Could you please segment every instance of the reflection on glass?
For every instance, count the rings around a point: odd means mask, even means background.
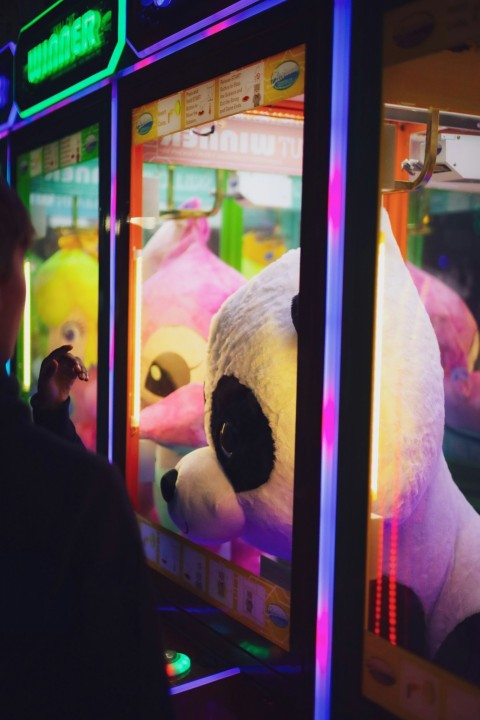
[[[299,245],[301,177],[229,170],[222,169],[220,190],[217,169],[183,165],[167,166],[169,152],[147,143],[143,145],[142,183],[143,187],[141,350],[140,383],[140,511],[169,527],[173,526],[160,490],[160,479],[166,470],[174,466],[191,449],[207,445],[204,422],[207,345],[212,318],[229,296],[290,249]],[[169,192],[184,215],[178,220],[168,207]],[[210,211],[219,192],[223,196],[218,212],[202,216],[203,210]],[[248,553],[242,545],[239,559],[245,564]],[[251,566],[258,570],[259,556],[255,552]],[[262,167],[261,161],[250,160],[252,165]],[[245,316],[244,323],[252,323],[252,317]],[[250,121],[251,132],[256,132],[255,125]],[[195,153],[191,153],[191,163],[196,161]]]
[[[34,394],[41,361],[53,348],[66,344],[73,345],[73,352],[82,358],[89,372],[89,383],[75,383],[71,397],[71,413],[78,432],[87,447],[96,449],[96,408],[98,289],[98,125],[19,156],[17,164],[17,185],[19,193],[30,212],[35,232],[34,242],[29,255],[30,289],[30,303],[26,303],[25,327],[30,323],[28,337],[24,334],[24,350],[30,341],[31,352],[23,362],[24,370],[23,386],[28,395]],[[32,372],[26,372],[29,365]]]
[[[380,243],[385,240],[385,280],[383,288],[377,283],[376,301],[384,316],[376,325],[375,345],[380,348],[375,365],[373,409],[378,408],[378,448],[375,452],[375,425],[372,429],[371,480],[378,479],[372,490],[369,524],[368,601],[364,640],[364,693],[399,717],[456,720],[480,717],[480,509],[478,484],[480,466],[476,380],[479,354],[478,251],[480,240],[477,219],[480,184],[480,133],[478,96],[471,93],[469,75],[478,57],[466,21],[456,41],[437,34],[432,44],[403,42],[414,25],[436,27],[438,5],[415,3],[404,3],[385,13],[382,66],[382,93],[385,127],[382,136],[382,159]]]
[[[291,302],[298,292],[303,133],[303,98],[291,92],[288,101],[261,107],[259,90],[242,92],[239,103],[250,103],[252,109],[200,125],[190,119],[188,129],[180,128],[184,102],[188,120],[190,104],[201,115],[212,112],[214,94],[236,78],[224,98],[237,97],[242,82],[259,88],[263,63],[259,64],[135,111],[133,127],[131,221],[132,264],[141,254],[141,311],[131,308],[131,323],[140,322],[140,356],[137,361],[139,402],[138,461],[129,474],[136,479],[137,509],[152,527],[162,529],[157,541],[146,526],[141,526],[145,538],[152,542],[151,559],[157,567],[205,598],[285,647],[288,643],[297,340]],[[162,121],[175,125],[177,132],[161,134]],[[158,113],[158,138],[149,119]],[[288,65],[296,82],[299,64]],[[130,438],[135,438],[133,411]],[[128,458],[135,456],[133,439]],[[291,52],[299,59],[302,49]]]
[[[440,690],[444,669],[475,685],[480,685],[480,598],[479,433],[480,427],[475,394],[479,351],[478,330],[479,315],[477,258],[480,245],[476,220],[478,196],[444,189],[438,184],[409,197],[409,225],[402,256],[387,210],[381,209],[377,280],[374,392],[372,419],[371,511],[369,529],[368,602],[364,687],[367,694],[393,709],[401,693],[400,711],[426,717],[443,707]],[[478,699],[464,691],[465,716],[470,718]]]

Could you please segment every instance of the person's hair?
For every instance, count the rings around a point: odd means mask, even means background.
[[[17,247],[26,251],[33,240],[34,230],[27,210],[15,191],[8,185],[4,178],[0,178],[0,279],[7,278],[10,272],[13,255]]]

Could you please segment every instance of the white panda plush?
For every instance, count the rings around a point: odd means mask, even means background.
[[[262,551],[287,560],[291,554],[296,389],[297,335],[292,316],[292,301],[298,295],[299,275],[299,250],[291,250],[266,268],[226,300],[212,321],[209,340],[205,386],[205,427],[208,445],[185,456],[174,470],[163,476],[161,483],[163,495],[168,504],[170,515],[179,528],[192,539],[207,542],[225,542],[239,537]]]
[[[470,679],[480,683],[480,518],[453,482],[442,451],[444,424],[444,390],[438,343],[431,323],[394,238],[387,212],[381,209],[381,230],[385,238],[385,281],[378,301],[382,307],[378,486],[370,510],[381,518],[383,529],[383,574],[408,591],[415,602],[424,642],[417,645],[424,655]],[[225,542],[240,537],[261,551],[288,560],[291,554],[297,348],[292,301],[298,294],[300,250],[287,252],[227,299],[213,319],[210,333],[205,388],[206,409],[205,424],[208,445],[187,455],[161,479],[162,491],[174,523],[191,539],[207,542]],[[362,538],[350,538],[349,542],[361,542]]]

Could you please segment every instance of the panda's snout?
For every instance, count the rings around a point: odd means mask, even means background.
[[[178,475],[177,470],[173,468],[167,471],[162,477],[160,482],[161,492],[164,499],[167,503],[171,502],[174,496],[175,492],[175,488]]]

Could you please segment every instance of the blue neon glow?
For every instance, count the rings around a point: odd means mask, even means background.
[[[242,0],[223,10],[214,14],[183,30],[138,53],[127,38],[127,43],[141,60],[125,70],[119,72],[118,76],[127,75],[160,59],[174,53],[226,28],[238,23],[285,2],[287,0],[265,0],[250,7],[253,0]],[[231,15],[233,8],[239,11],[235,14]],[[225,15],[230,15],[227,19],[225,19]]]
[[[5,172],[8,185],[11,185],[11,152],[10,139],[8,136],[7,141],[6,164]],[[6,371],[9,376],[11,372],[11,360],[9,359],[6,363]]]
[[[160,8],[169,6],[171,4],[172,0],[141,0],[141,4],[146,7],[150,6],[150,5],[154,4],[155,6]]]
[[[1,48],[0,49],[0,54],[4,51],[8,49],[12,52],[12,56],[13,55],[15,54],[16,44],[13,42],[8,42]]]
[[[11,87],[11,79],[5,75],[0,75],[0,108],[2,109],[8,105],[9,96],[9,92]]]
[[[35,114],[23,119],[18,118],[12,129],[16,130],[50,114],[88,95],[97,91],[101,88],[108,86],[111,82],[111,78],[106,78],[98,82],[87,87],[80,91],[76,92],[74,97],[70,96],[55,104],[50,106]]]
[[[8,137],[7,142],[6,162],[6,166],[5,170],[6,180],[9,185],[11,184],[11,150],[10,137]]]
[[[173,695],[188,691],[201,686],[213,683],[232,676],[240,674],[240,668],[236,667],[230,669],[191,681],[171,688],[169,693]]]
[[[150,54],[155,53],[169,46],[177,43],[186,37],[195,33],[240,11],[254,4],[256,0],[240,0],[231,5],[179,31],[147,48],[138,51],[127,39],[128,44],[139,58],[143,58]],[[255,14],[275,5],[285,2],[286,0],[266,0],[255,7]]]
[[[338,415],[340,387],[341,331],[343,279],[345,187],[347,152],[349,76],[351,15],[351,0],[335,0],[333,18],[332,78],[328,211],[327,271],[325,347],[324,351],[325,367],[322,418],[322,448],[318,592],[315,683],[315,720],[328,720],[331,716],[331,671],[333,608],[336,503],[338,452]]]
[[[9,115],[7,119],[4,123],[0,125],[0,139],[5,135],[8,130],[12,125],[15,119],[17,113],[17,109],[15,105],[12,100],[12,106]],[[5,51],[10,50],[13,56],[15,53],[16,46],[14,42],[9,42],[0,49],[0,55]],[[13,84],[13,77],[11,80]]]

